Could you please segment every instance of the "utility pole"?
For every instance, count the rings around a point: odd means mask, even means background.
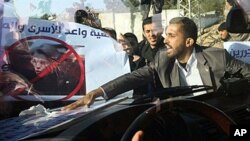
[[[181,16],[185,16],[190,18],[195,19],[199,18],[200,14],[200,5],[199,7],[200,3],[199,0],[177,0],[177,9],[181,9],[184,10],[184,15]]]

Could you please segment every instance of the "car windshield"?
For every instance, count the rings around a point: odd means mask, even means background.
[[[248,115],[244,120],[248,124],[249,114],[249,98],[241,97],[249,87],[249,80],[244,78],[249,76],[250,52],[250,32],[249,25],[250,17],[249,0],[0,0],[0,140],[23,140],[41,135],[46,138],[53,138],[58,135],[60,139],[71,140],[104,140],[101,135],[109,140],[119,140],[121,136],[136,117],[150,106],[155,105],[157,113],[161,108],[161,104],[166,98],[167,110],[175,109],[175,105],[191,110],[193,106],[199,111],[213,117],[220,117],[215,115],[206,107],[207,103],[212,103],[223,110],[238,114],[243,111],[248,112],[241,115]],[[213,139],[218,134],[211,135],[210,131],[216,132],[209,122],[202,130],[194,128],[194,132],[206,130]],[[184,102],[188,99],[203,99],[198,104],[190,105]],[[173,119],[176,112],[172,112],[168,119]],[[229,124],[226,119],[220,124]],[[203,137],[204,135],[202,131],[198,136]],[[178,136],[181,129],[176,126],[178,130]],[[84,134],[88,134],[89,138],[85,138]],[[175,127],[176,120],[171,127]],[[70,108],[63,111],[62,108]],[[200,104],[205,106],[199,108]],[[178,102],[172,103],[175,99]],[[124,123],[120,124],[121,119]],[[34,139],[42,139],[38,137]]]
[[[22,110],[38,103],[44,103],[49,108],[54,108],[66,105],[68,101],[73,101],[90,91],[117,77],[132,71],[148,64],[153,58],[156,51],[144,54],[138,46],[141,44],[164,47],[162,35],[163,35],[170,19],[177,17],[187,17],[193,20],[196,24],[198,28],[198,36],[197,43],[203,46],[207,46],[227,49],[231,55],[244,61],[249,61],[249,44],[241,41],[249,41],[249,35],[240,36],[239,43],[224,42],[229,40],[229,36],[224,34],[226,18],[229,12],[234,5],[231,1],[223,0],[129,0],[15,0],[0,0],[0,66],[1,80],[0,87],[1,100],[17,104],[20,108],[15,111],[9,110],[10,113],[15,115]],[[152,16],[153,26],[146,29],[143,25],[147,18]],[[131,61],[136,61],[140,59],[144,60],[136,65]],[[235,38],[239,36],[230,34],[230,38]],[[232,47],[241,44],[241,49]],[[145,94],[145,89],[138,93]],[[5,115],[6,110],[0,113]],[[156,36],[147,37],[151,34]],[[25,103],[31,103],[26,106]]]

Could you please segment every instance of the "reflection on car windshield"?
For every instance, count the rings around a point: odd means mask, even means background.
[[[20,140],[32,138],[41,139],[47,138],[52,139],[58,138],[68,140],[120,140],[128,128],[140,133],[145,134],[148,139],[166,137],[169,141],[169,137],[187,139],[190,132],[193,137],[210,139],[215,137],[219,140],[229,137],[229,128],[236,123],[249,123],[249,87],[250,69],[249,0],[124,0],[0,0],[0,130],[0,140]],[[140,115],[147,120],[156,117],[153,124],[139,121],[140,124],[150,130],[137,131],[129,126]],[[151,126],[159,132],[151,134]],[[134,131],[128,135],[139,138]],[[173,127],[178,130],[168,130]],[[191,121],[192,127],[188,129]],[[181,131],[179,127],[185,127]],[[218,127],[222,128],[222,133]]]

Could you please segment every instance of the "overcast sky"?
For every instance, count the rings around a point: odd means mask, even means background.
[[[41,12],[41,8],[39,5],[39,4],[41,1],[46,2],[50,1],[50,0],[14,0],[14,6],[18,15],[23,16],[28,16],[36,14],[36,15],[41,13],[38,12]],[[47,13],[50,10],[51,13],[55,13],[57,14],[61,13],[67,8],[73,8],[73,3],[76,2],[80,3],[80,0],[51,0],[51,6],[50,8],[48,7],[46,7]],[[98,10],[103,10],[105,9],[105,5],[103,1],[104,0],[87,0],[84,4],[84,6],[88,6]]]

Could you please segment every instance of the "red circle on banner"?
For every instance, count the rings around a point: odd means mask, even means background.
[[[49,65],[54,65],[52,68],[59,64],[58,63],[59,62],[60,63],[64,61],[67,57],[73,53],[74,55],[75,56],[80,68],[80,72],[79,81],[75,88],[66,96],[60,99],[56,99],[59,100],[66,100],[70,98],[76,94],[81,88],[85,81],[85,69],[83,63],[83,58],[81,58],[71,45],[70,45],[59,39],[47,36],[30,36],[17,41],[8,48],[7,47],[6,54],[8,57],[9,53],[10,52],[17,46],[21,43],[25,42],[29,40],[40,39],[46,39],[52,41],[57,42],[61,44],[66,47],[69,51],[68,51],[59,58],[60,59],[56,61],[57,63],[57,64],[51,64]],[[40,73],[34,78],[28,81],[32,82],[36,82],[37,81],[48,74],[48,73],[52,71],[50,68],[50,71],[46,70],[45,70]],[[12,94],[13,97],[19,100],[28,100],[21,97],[17,95],[21,93],[16,93],[18,94]],[[56,101],[54,100],[49,100],[52,101]]]

